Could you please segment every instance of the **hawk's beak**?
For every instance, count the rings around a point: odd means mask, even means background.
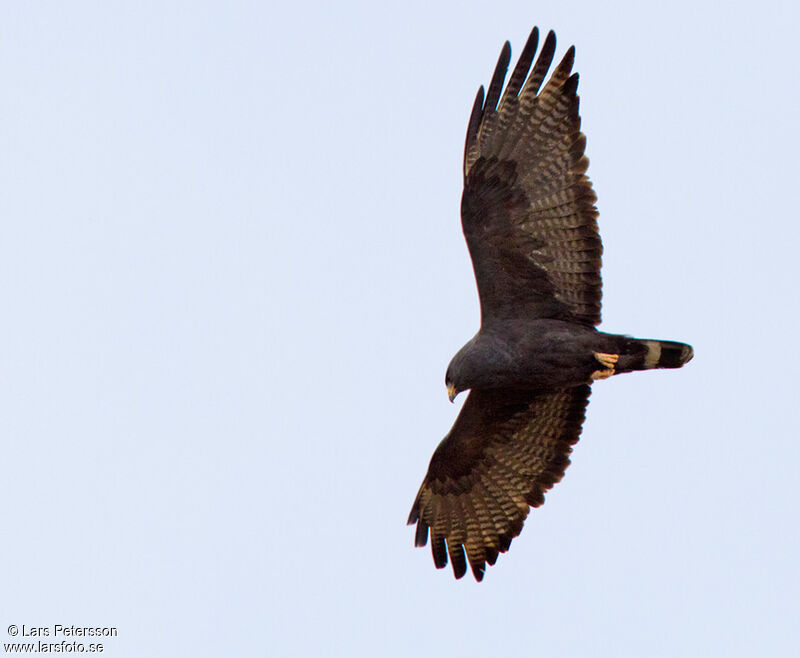
[[[451,403],[453,403],[455,398],[457,394],[455,387],[453,383],[448,383],[447,385],[447,389],[448,397]]]

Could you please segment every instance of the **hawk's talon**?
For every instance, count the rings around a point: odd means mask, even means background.
[[[615,370],[611,367],[610,369],[594,371],[591,375],[591,380],[595,381],[596,380],[606,379],[609,378],[615,374]]]
[[[613,370],[615,366],[619,359],[619,354],[609,354],[605,353],[595,352],[594,357],[604,366],[609,369]]]

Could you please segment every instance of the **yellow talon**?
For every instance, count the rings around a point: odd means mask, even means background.
[[[607,368],[613,370],[616,363],[618,362],[619,358],[619,354],[610,354],[595,352],[594,357],[603,365]]]
[[[616,371],[612,368],[604,370],[597,370],[591,374],[591,380],[597,380],[606,379],[614,375]]]

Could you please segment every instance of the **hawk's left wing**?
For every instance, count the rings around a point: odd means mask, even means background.
[[[555,50],[555,34],[550,31],[534,64],[539,32],[535,27],[503,92],[503,83],[510,58],[510,45],[506,41],[484,99],[483,86],[477,94],[467,130],[464,161],[464,189],[461,208],[462,226],[470,253],[480,297],[482,321],[520,317],[562,319],[592,326],[601,322],[601,241],[596,220],[595,195],[586,174],[588,160],[584,154],[586,140],[580,129],[578,75],[572,72],[574,48],[570,48],[545,83]]]

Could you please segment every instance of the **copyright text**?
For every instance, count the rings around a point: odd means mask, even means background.
[[[104,643],[96,640],[102,639],[115,638],[119,635],[117,628],[112,626],[82,626],[59,624],[44,626],[9,624],[7,628],[7,635],[17,641],[3,643],[4,653],[103,653],[107,647]],[[88,638],[89,642],[84,642],[74,638]]]

